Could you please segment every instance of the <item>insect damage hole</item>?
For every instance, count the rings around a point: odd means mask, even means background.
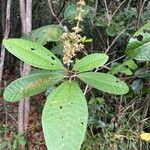
[[[52,60],[56,60],[55,59],[52,55],[51,59],[52,57]]]
[[[37,49],[31,48],[32,51],[35,50]]]
[[[143,40],[143,36],[142,35],[138,35],[137,38],[138,41],[142,41]]]
[[[62,109],[62,106],[60,106],[60,109]]]

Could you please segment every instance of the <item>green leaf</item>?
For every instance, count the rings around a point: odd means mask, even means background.
[[[9,39],[3,40],[3,44],[10,53],[11,53],[26,63],[32,65],[32,66],[44,69],[55,70],[59,70],[63,69],[63,65],[62,64],[56,56],[51,52],[47,49],[42,46],[41,46],[38,44],[27,40],[19,39],[15,38],[17,39]]]
[[[135,70],[138,68],[137,64],[133,61],[135,60],[130,59],[126,61],[123,63],[123,64],[128,66],[130,69]]]
[[[149,78],[150,77],[150,73],[148,69],[149,68],[143,67],[144,68],[139,68],[137,71],[136,69],[135,76],[139,78],[143,78],[144,79],[145,78]]]
[[[93,70],[93,69],[101,66],[105,64],[108,60],[108,55],[99,53],[93,53],[95,54],[91,54],[86,56],[79,60],[78,59],[74,66],[73,70],[81,72],[86,71]]]
[[[106,92],[112,94],[121,95],[126,94],[129,90],[129,89],[125,82],[119,80],[119,79],[112,75],[103,73],[89,72],[85,73],[82,73],[78,75],[79,78],[87,84],[88,84],[93,87],[104,92]]]
[[[134,80],[131,86],[133,91],[138,92],[142,89],[143,85],[143,80],[139,79],[135,79],[137,80]]]
[[[17,135],[16,135],[14,140],[13,145],[14,150],[17,150],[18,146],[21,145],[25,145],[27,143],[25,138],[24,135],[20,134],[19,134]]]
[[[57,45],[52,48],[51,51],[52,52],[55,54],[63,56],[64,52],[63,54],[64,48],[64,46],[62,42],[58,42]]]
[[[43,111],[42,118],[42,123],[46,144],[48,149],[55,150],[80,150],[80,147],[84,139],[84,137],[86,130],[88,116],[88,112],[86,100],[84,95],[81,90],[75,82],[70,81],[66,81],[66,82],[62,84],[51,93],[48,97]]]
[[[109,26],[106,28],[107,35],[108,34],[109,36],[113,36],[112,37],[117,35],[118,31],[119,28],[117,24],[113,24]]]
[[[100,13],[99,16],[97,14],[93,19],[93,23],[96,24],[94,25],[98,27],[102,27],[106,28],[107,26],[107,19],[105,15],[106,14]]]
[[[134,35],[134,37],[135,37],[143,33],[150,33],[150,21],[147,23],[138,30]]]
[[[56,25],[47,25],[32,31],[23,36],[24,39],[32,41],[37,43],[41,45],[43,45],[47,43],[47,42],[54,41],[58,41],[60,40],[62,36],[62,32],[60,28]]]
[[[131,72],[130,68],[128,68],[126,63],[124,62],[125,63],[120,64],[122,63],[115,63],[111,66],[111,70],[108,72],[111,73],[112,75],[116,74],[121,73],[128,75],[132,75],[132,70]]]
[[[72,5],[68,5],[65,10],[64,15],[64,17],[65,19],[70,21],[75,20],[75,18],[77,15],[77,8],[76,4],[70,4]],[[92,7],[91,7],[87,5],[83,6],[82,18],[83,17],[89,17],[90,15],[91,10],[92,12]]]
[[[136,32],[133,38],[131,38],[127,47],[126,52],[126,53],[130,58],[142,61],[150,61],[150,29],[149,31],[150,26],[150,22]]]
[[[8,101],[13,102],[23,99],[23,98],[32,96],[42,92],[48,89],[48,87],[49,87],[57,83],[63,79],[64,75],[60,73],[56,72],[45,71],[41,71],[41,72],[29,75],[18,79],[14,81],[9,85],[7,87],[4,91],[4,99]]]

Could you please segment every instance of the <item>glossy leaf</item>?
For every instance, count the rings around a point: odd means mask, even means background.
[[[138,68],[140,69],[136,70],[135,75],[136,77],[141,78],[149,78],[150,77],[150,73],[148,69],[149,68],[144,67],[142,68]]]
[[[132,87],[132,90],[136,92],[140,92],[141,88],[142,90],[143,84],[143,80],[139,79],[135,80],[134,80],[131,87]]]
[[[10,84],[7,87],[4,91],[4,95],[3,95],[5,100],[7,101],[14,102],[23,99],[23,98],[32,96],[42,92],[46,90],[51,86],[54,85],[60,81],[64,78],[64,75],[60,73],[56,72],[45,71],[41,71],[41,72],[29,75],[18,79],[14,81]]]
[[[106,92],[112,94],[121,95],[126,94],[129,90],[129,89],[125,82],[119,80],[119,79],[112,75],[103,73],[89,72],[85,73],[82,73],[78,75],[79,78],[87,84],[88,84],[93,87],[104,92]]]
[[[6,39],[8,40],[3,40],[3,44],[10,53],[11,53],[20,59],[28,64],[32,65],[32,66],[44,69],[55,70],[59,70],[63,69],[63,66],[57,57],[51,52],[47,49],[43,47],[36,43],[29,41],[21,39]]]
[[[62,33],[61,28],[60,30],[59,26],[55,25],[47,25],[32,31],[23,36],[23,38],[37,43],[41,45],[43,45],[47,43],[47,42],[54,41],[59,41],[61,39]]]
[[[66,82],[62,84],[51,93],[48,97],[43,111],[42,118],[42,123],[46,144],[48,149],[53,150],[80,150],[80,147],[84,139],[87,124],[88,114],[87,105],[85,97],[81,90],[75,82],[70,81],[66,81]]]
[[[142,61],[150,61],[150,32],[149,28],[150,26],[150,22],[136,32],[134,36],[130,40],[126,50],[126,54],[131,58]]]
[[[95,68],[99,67],[105,64],[108,60],[108,55],[99,53],[93,53],[95,54],[91,54],[86,56],[79,60],[77,60],[74,66],[73,70],[80,72],[92,70]]]

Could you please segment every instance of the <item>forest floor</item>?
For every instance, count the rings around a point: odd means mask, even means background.
[[[25,141],[24,140],[24,139],[21,141],[26,142],[27,144],[27,150],[47,150],[47,149],[44,143],[44,139],[41,122],[41,117],[42,111],[45,101],[46,97],[45,97],[44,93],[42,93],[38,95],[31,98],[30,101],[30,107],[29,124]],[[1,93],[0,98],[0,145],[7,145],[8,148],[7,149],[5,148],[4,150],[10,150],[10,147],[15,146],[13,147],[17,146],[18,143],[14,141],[18,141],[18,137],[17,133],[18,125],[17,121],[18,115],[18,102],[14,103],[5,102]],[[17,74],[16,76],[15,71],[7,69],[5,69],[4,74],[4,83],[7,85],[16,78]],[[0,87],[1,91],[5,90],[4,89],[4,85]]]

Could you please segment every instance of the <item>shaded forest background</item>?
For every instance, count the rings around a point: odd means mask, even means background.
[[[150,102],[150,68],[149,63],[142,63],[136,62],[137,68],[129,71],[126,65],[123,71],[113,69],[113,64],[116,63],[122,64],[126,58],[125,51],[127,45],[130,37],[143,25],[150,19],[150,2],[145,0],[87,0],[86,3],[90,8],[91,10],[89,14],[84,20],[82,24],[82,35],[92,39],[92,42],[86,44],[86,51],[88,54],[98,52],[107,52],[110,58],[108,67],[101,71],[105,72],[107,70],[117,75],[125,81],[127,82],[130,87],[130,92],[123,96],[115,96],[106,94],[93,89],[89,89],[86,96],[88,100],[89,111],[90,115],[89,118],[88,129],[85,140],[82,146],[82,150],[150,150],[150,144],[139,139],[139,134],[142,132],[150,132],[150,112],[149,108]],[[31,98],[29,121],[29,124],[27,130],[24,134],[25,136],[18,134],[18,103],[6,103],[2,97],[4,88],[11,82],[21,76],[21,72],[23,65],[23,63],[6,51],[5,56],[5,60],[3,74],[0,89],[0,150],[23,149],[20,145],[24,145],[23,147],[28,150],[46,150],[41,124],[41,114],[46,97],[44,93],[38,95]],[[64,19],[64,13],[69,4],[76,3],[74,0],[55,0],[51,1],[51,5],[55,14],[53,14],[47,0],[34,0],[32,3],[32,29],[36,29],[43,26],[51,24],[59,24],[57,17],[62,25],[70,29],[74,26],[75,22]],[[22,26],[19,7],[19,1],[16,0],[11,2],[10,25],[10,32],[8,37],[22,37]],[[0,41],[2,41],[5,35],[6,17],[7,0],[0,0]],[[45,46],[51,49],[56,43],[47,43]],[[83,57],[79,53],[78,58]],[[108,15],[111,16],[109,19]]]

